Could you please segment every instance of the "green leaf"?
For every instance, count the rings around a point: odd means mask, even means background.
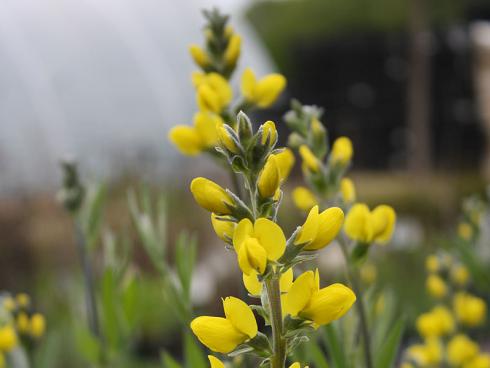
[[[405,324],[404,318],[401,318],[396,321],[381,347],[378,351],[378,353],[375,358],[375,368],[390,368],[394,366],[395,359],[398,351]]]
[[[183,293],[187,301],[190,300],[190,293],[192,276],[194,267],[197,249],[196,241],[194,237],[190,237],[187,233],[182,232],[179,237],[176,244],[176,263],[177,271],[181,285]]]
[[[324,332],[323,336],[326,344],[328,352],[332,358],[333,362],[335,368],[348,368],[347,360],[343,346],[343,342],[340,340],[337,329],[334,323],[330,323],[323,328]]]
[[[90,196],[88,205],[88,209],[86,215],[86,220],[85,231],[87,238],[88,249],[93,249],[98,239],[102,222],[103,208],[107,194],[107,184],[98,184],[95,190]]]
[[[81,326],[76,328],[75,332],[75,336],[77,344],[78,350],[86,360],[90,363],[94,365],[98,365],[101,355],[101,347],[99,342],[96,337],[93,336],[87,328]]]
[[[182,368],[182,366],[173,358],[167,352],[163,352],[162,354],[162,358],[163,368]]]
[[[313,339],[311,341],[306,344],[305,344],[307,351],[308,358],[311,363],[313,363],[312,365],[317,368],[329,368],[329,365],[327,360],[325,356],[318,343]]]
[[[104,329],[103,331],[108,343],[113,347],[115,347],[119,345],[121,341],[121,332],[119,328],[120,324],[117,296],[117,286],[115,282],[114,274],[111,269],[107,269],[104,273],[102,279],[102,296],[101,294],[102,308],[101,318]]]
[[[195,339],[190,333],[186,332],[184,339],[185,339],[184,344],[185,362],[187,368],[208,368],[208,363],[204,356],[203,352],[197,344]]]

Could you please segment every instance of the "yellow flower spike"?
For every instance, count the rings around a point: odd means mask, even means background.
[[[29,331],[31,336],[35,338],[39,338],[43,336],[46,328],[46,322],[45,318],[42,314],[38,313],[36,313],[31,317],[30,322]]]
[[[231,198],[222,187],[210,180],[202,177],[197,177],[191,181],[190,189],[196,201],[200,206],[209,211],[221,215],[226,215],[231,213],[229,206],[233,206],[233,201]]]
[[[193,332],[203,344],[213,351],[225,354],[229,353],[242,343],[256,336],[258,329],[256,321],[252,311],[248,305],[239,299],[232,297],[227,297],[223,302],[226,318],[218,317],[201,316],[196,318],[191,322],[190,326]]]
[[[473,235],[473,230],[470,224],[466,223],[467,222],[463,222],[458,225],[458,233],[459,237],[463,239],[468,241],[471,240],[471,239]]]
[[[183,125],[179,125],[174,127],[169,131],[168,138],[178,149],[181,153],[186,155],[193,156],[197,155],[202,152],[203,147],[200,137],[195,128]]]
[[[195,63],[202,68],[206,68],[210,63],[209,57],[208,56],[206,52],[199,46],[195,44],[193,44],[189,46],[189,51]]]
[[[274,155],[276,159],[276,163],[278,164],[281,180],[281,181],[285,181],[288,177],[295,162],[295,158],[293,153],[292,152],[289,148],[285,148],[284,150],[279,153],[275,154]]]
[[[304,224],[302,225],[300,230],[294,243],[296,245],[312,242],[316,238],[320,224],[320,217],[318,211],[318,207],[316,204],[310,211]]]
[[[303,249],[308,250],[318,250],[330,244],[335,237],[337,236],[342,226],[344,218],[344,214],[342,210],[338,207],[332,207],[325,210],[319,214],[318,219],[318,230],[316,235],[312,242]]]
[[[373,231],[374,241],[380,244],[385,244],[390,241],[394,231],[396,220],[396,214],[391,206],[383,205],[379,205],[371,212]]]
[[[331,155],[331,159],[334,164],[346,165],[351,161],[353,154],[353,148],[351,140],[347,137],[339,137],[333,143]]]
[[[301,145],[299,149],[299,152],[303,160],[303,163],[306,168],[312,172],[318,172],[320,169],[320,162],[318,159],[312,152],[307,145]]]
[[[300,209],[304,211],[309,211],[313,207],[318,204],[315,196],[308,188],[301,186],[294,188],[292,195],[295,205]]]
[[[0,328],[0,351],[5,352],[9,352],[14,349],[18,342],[17,336],[14,327],[10,325],[6,325],[6,326]]]
[[[431,273],[435,273],[439,271],[440,267],[440,263],[438,257],[434,255],[429,255],[426,259],[425,264],[426,270]]]
[[[204,84],[199,87],[197,91],[197,104],[200,110],[203,111],[208,112],[208,111],[216,113],[220,113],[223,107],[221,103],[218,95],[212,89],[209,85]]]
[[[256,105],[262,108],[266,108],[273,104],[284,89],[286,85],[286,79],[281,74],[270,74],[266,76],[258,81],[257,80],[253,71],[249,68],[246,68],[242,76],[241,89],[242,94],[248,102]]]
[[[235,66],[238,59],[240,55],[241,49],[241,37],[237,34],[232,34],[224,54],[224,58],[226,65],[233,67]]]
[[[276,192],[280,185],[280,174],[276,159],[273,155],[270,155],[267,160],[259,176],[257,184],[258,186],[259,192],[262,198],[269,198],[274,196]]]
[[[194,115],[193,124],[194,122],[194,127],[200,138],[203,146],[207,148],[210,147],[214,147],[218,144],[219,140],[218,134],[218,130],[224,123],[222,119],[219,115],[211,113],[199,112]]]
[[[233,139],[228,132],[223,123],[223,125],[219,126],[217,126],[218,137],[220,144],[228,150],[233,153],[237,153],[241,150],[239,148]]]
[[[372,224],[371,215],[368,207],[364,204],[355,204],[350,210],[347,215],[345,219],[344,228],[345,233],[352,239],[360,242],[367,243],[371,242],[373,239],[373,232],[374,230]]]
[[[211,222],[214,230],[217,236],[224,241],[228,242],[229,241],[234,238],[233,237],[233,236],[236,225],[233,221],[223,220],[218,219],[216,214],[215,213],[211,213]]]
[[[22,334],[28,334],[30,325],[29,327],[30,322],[29,317],[25,312],[20,312],[17,317],[16,320],[16,326],[18,331]]]
[[[352,180],[348,178],[343,178],[340,183],[340,189],[343,201],[348,204],[353,203],[356,199],[356,191],[355,186]]]
[[[268,141],[270,146],[274,145],[276,143],[278,134],[274,122],[269,120],[270,121],[266,121],[262,126],[262,130],[261,143],[263,145],[265,145]]]
[[[465,266],[461,265],[457,265],[452,267],[450,275],[453,282],[457,285],[461,287],[465,286],[468,282],[470,277],[468,269]]]
[[[258,241],[254,238],[248,238],[240,247],[238,254],[238,261],[241,271],[246,274],[249,275],[255,271],[260,274],[263,274],[266,268],[267,262],[267,253]]]
[[[16,301],[10,296],[8,296],[4,298],[3,303],[3,307],[9,312],[10,312],[14,311],[17,307]]]
[[[480,354],[470,361],[468,363],[464,364],[462,368],[490,368],[490,354],[487,354],[483,353],[485,354]]]
[[[256,296],[260,296],[262,292],[263,287],[263,283],[259,281],[257,273],[252,273],[248,275],[244,273],[243,276],[243,282],[245,287],[250,295]],[[293,272],[292,268],[291,268],[281,275],[280,280],[280,288],[281,292],[285,293],[289,291],[292,285],[293,281]]]
[[[211,355],[208,355],[208,359],[210,363],[210,368],[225,368],[225,366],[223,362],[217,358]]]
[[[478,345],[466,336],[467,335],[459,334],[453,337],[449,342],[447,346],[447,355],[449,363],[453,366],[459,367],[463,364],[469,361],[477,356],[479,349]]]
[[[457,320],[463,325],[469,327],[476,327],[481,325],[485,322],[487,310],[486,304],[484,300],[480,298],[464,292],[459,292],[455,294],[453,301],[453,307]]]
[[[439,276],[434,274],[432,274],[427,277],[426,284],[426,288],[429,294],[430,295],[438,299],[444,298],[447,294],[448,290],[447,291],[447,286],[443,279]]]

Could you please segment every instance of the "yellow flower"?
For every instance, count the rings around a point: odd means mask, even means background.
[[[463,365],[463,368],[490,368],[490,354],[479,354],[479,355],[467,363]]]
[[[294,154],[292,152],[289,148],[285,148],[285,149],[278,153],[272,155],[276,158],[276,162],[278,166],[280,174],[281,180],[281,181],[285,181],[288,177],[293,166],[295,162]]]
[[[438,299],[444,298],[447,294],[448,290],[447,291],[447,286],[443,279],[439,276],[435,274],[432,274],[427,277],[426,284],[426,288],[429,294],[434,297]]]
[[[437,256],[433,255],[429,255],[426,259],[425,264],[426,270],[432,273],[435,273],[439,271],[440,267],[440,263]]]
[[[243,282],[245,287],[250,294],[256,296],[260,296],[262,292],[263,286],[262,282],[260,282],[258,278],[258,274],[253,272],[248,275],[244,273],[243,276]],[[292,285],[293,281],[293,272],[292,268],[291,268],[281,275],[280,280],[280,288],[281,292],[288,292]]]
[[[224,125],[222,125],[217,127],[218,134],[218,138],[221,145],[231,152],[234,153],[238,153],[240,150],[236,143],[233,139],[229,132],[227,130]]]
[[[436,306],[429,312],[423,314],[418,317],[416,321],[416,327],[419,334],[425,338],[438,337],[450,334],[454,331],[454,320],[450,312],[446,307],[442,306]]]
[[[202,177],[197,177],[191,182],[190,189],[196,201],[200,206],[209,211],[220,215],[224,215],[232,213],[230,207],[233,207],[233,201],[231,198],[222,187],[210,180]]]
[[[307,188],[302,186],[299,186],[294,189],[292,194],[295,205],[300,209],[304,211],[308,211],[314,206],[318,204],[314,194]]]
[[[293,363],[293,364],[288,367],[290,368],[301,368],[301,366],[299,362],[297,362]],[[310,368],[307,366],[303,367],[306,368]]]
[[[328,245],[336,237],[342,226],[344,215],[342,210],[337,207],[332,207],[327,209],[320,213],[318,213],[318,206],[314,206],[310,211],[306,220],[299,232],[294,244],[298,245],[308,243],[304,248],[306,250],[318,250]]]
[[[29,316],[24,312],[20,312],[22,313],[19,313],[16,319],[16,323],[17,329],[21,334],[27,334],[29,331],[29,322],[30,324]]]
[[[376,266],[370,263],[366,263],[361,267],[360,272],[361,279],[365,284],[370,285],[376,280],[377,274],[377,270]]]
[[[318,326],[327,324],[342,317],[351,307],[355,301],[356,297],[352,290],[341,284],[333,284],[320,290],[318,269],[316,272],[308,271],[299,276],[294,282],[290,290],[284,299],[285,304],[284,308],[286,313],[294,317],[298,316],[304,319],[309,320]]]
[[[235,222],[231,221],[230,217],[228,222],[228,220],[224,220],[218,219],[216,213],[211,213],[211,220],[213,228],[218,237],[227,242],[231,241],[233,238],[233,234],[236,226]]]
[[[461,287],[465,286],[468,282],[470,276],[468,270],[465,266],[461,265],[455,265],[451,270],[451,278],[453,282],[457,285]]]
[[[478,345],[466,336],[467,335],[459,334],[453,337],[449,342],[447,346],[447,355],[449,363],[454,366],[460,366],[465,363],[469,361],[477,355],[479,351]]]
[[[195,44],[193,44],[189,46],[189,51],[195,63],[202,68],[206,68],[210,63],[209,57],[208,56],[206,52],[199,46]]]
[[[232,90],[227,80],[219,74],[214,72],[206,74],[197,72],[194,72],[192,76],[192,80],[197,90],[197,103],[201,111],[210,111],[218,114],[229,104],[233,97]]]
[[[11,351],[17,345],[18,341],[16,333],[14,327],[10,325],[6,325],[6,326],[0,328],[0,351],[7,352]]]
[[[339,164],[343,166],[350,162],[353,154],[353,148],[351,140],[347,137],[340,137],[335,140],[333,145],[331,155],[331,159],[334,164]]]
[[[168,138],[179,150],[182,153],[186,155],[193,156],[198,155],[202,150],[202,143],[198,133],[193,127],[183,125],[179,125],[174,127],[169,131]]]
[[[340,183],[340,189],[342,196],[343,201],[348,204],[353,203],[356,199],[356,191],[355,186],[352,180],[348,178],[343,178]]]
[[[467,222],[463,222],[458,225],[458,233],[459,237],[465,240],[471,240],[471,239],[473,235],[473,230],[470,224],[466,223]]]
[[[37,338],[43,336],[46,327],[46,323],[45,319],[43,315],[39,313],[35,313],[31,318],[30,320],[30,324],[29,328],[31,336]]]
[[[251,308],[245,303],[239,299],[234,297],[228,297],[223,300],[224,313],[226,318],[219,317],[201,316],[196,318],[191,322],[190,326],[193,332],[203,344],[213,351],[226,354],[232,351],[239,345],[256,336],[258,331],[258,326]]]
[[[260,194],[262,198],[268,198],[273,197],[276,192],[279,188],[281,179],[279,169],[274,155],[270,155],[267,160],[259,176],[257,184]]]
[[[242,76],[241,87],[241,91],[247,102],[254,104],[262,108],[266,108],[273,104],[284,89],[286,85],[286,79],[281,74],[270,74],[257,81],[254,73],[250,68],[246,68]]]
[[[8,296],[4,298],[3,303],[3,307],[9,312],[11,312],[15,310],[17,306],[16,301],[10,296]]]
[[[262,129],[261,144],[264,145],[268,142],[269,142],[269,146],[273,146],[276,143],[278,135],[274,122],[269,120],[264,123],[261,127]]]
[[[394,230],[396,219],[396,214],[392,207],[385,205],[378,206],[372,211],[364,204],[355,204],[350,210],[346,217],[344,229],[346,234],[352,239],[364,243],[370,243],[374,242],[384,244],[388,242],[391,238]]]
[[[439,340],[435,338],[431,338],[426,340],[424,344],[413,345],[407,349],[407,356],[418,364],[416,366],[427,367],[437,366],[441,361],[443,356],[443,348]]]
[[[208,355],[208,357],[210,364],[210,368],[225,368],[225,366],[223,362],[217,358],[211,355]]]
[[[243,273],[249,275],[255,271],[261,274],[265,271],[267,260],[274,261],[278,259],[283,255],[286,245],[286,239],[282,230],[277,224],[272,221],[265,218],[258,218],[253,225],[249,219],[244,219],[239,222],[235,230],[233,238],[233,244],[238,257],[238,263]]]
[[[22,308],[27,308],[30,306],[31,300],[29,295],[25,293],[20,293],[16,295],[16,301],[19,307]]]
[[[299,149],[299,152],[303,160],[303,167],[312,172],[318,172],[320,169],[320,162],[318,159],[312,152],[307,145],[301,145]]]
[[[224,58],[226,65],[233,67],[235,66],[238,59],[240,55],[241,47],[241,37],[237,34],[233,34],[230,39],[224,54]]]
[[[459,322],[465,326],[471,327],[475,327],[483,324],[486,318],[487,308],[486,304],[484,300],[480,298],[467,293],[462,292],[458,292],[454,297],[453,302],[453,307],[456,317]]]

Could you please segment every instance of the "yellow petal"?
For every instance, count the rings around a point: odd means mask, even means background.
[[[221,75],[217,73],[213,72],[206,75],[206,84],[208,84],[218,96],[220,101],[221,108],[229,104],[233,96],[231,87],[226,79]]]
[[[355,186],[352,180],[348,178],[343,178],[340,183],[340,188],[342,196],[343,201],[346,203],[353,203],[356,199],[356,193]]]
[[[43,336],[46,328],[46,322],[44,316],[38,313],[36,313],[31,316],[29,330],[31,336],[37,338]]]
[[[222,146],[229,150],[230,152],[237,153],[240,151],[239,148],[236,143],[233,139],[229,132],[225,128],[224,124],[223,124],[216,127],[217,133],[218,135],[218,139],[221,145]]]
[[[193,156],[197,155],[201,152],[203,148],[203,144],[200,136],[194,128],[189,126],[179,125],[174,127],[169,131],[168,135],[168,139],[178,148],[180,152],[186,155]]]
[[[263,248],[267,251],[267,258],[270,260],[276,260],[280,258],[284,253],[286,245],[286,239],[284,234],[282,230],[279,225],[268,219],[264,218],[260,218],[255,221],[254,227],[254,234]]]
[[[289,368],[301,368],[301,367],[300,363],[296,362],[292,364],[292,366],[291,364]]]
[[[319,325],[327,324],[342,317],[351,307],[355,301],[356,297],[352,290],[344,285],[336,283],[322,289],[312,295],[310,301],[301,313],[301,316],[313,321]]]
[[[453,366],[458,367],[476,357],[479,351],[479,346],[465,335],[459,334],[453,337],[449,342],[447,346],[447,357],[449,362]]]
[[[320,220],[318,210],[318,206],[314,206],[310,211],[306,220],[304,224],[303,224],[295,241],[295,245],[306,243],[313,241],[316,237],[318,233],[319,223],[320,225]]]
[[[447,291],[447,286],[444,280],[439,276],[435,274],[431,274],[433,275],[429,275],[426,281],[426,288],[430,295],[438,299],[444,298],[447,294],[448,290]]]
[[[280,174],[278,166],[275,159],[274,155],[270,155],[267,160],[259,176],[258,183],[257,183],[260,194],[262,198],[269,198],[274,196],[280,184]]]
[[[212,213],[211,214],[211,220],[213,228],[218,237],[227,242],[232,239],[233,239],[234,232],[236,225],[237,224],[230,220],[220,220],[218,219],[216,214]]]
[[[266,121],[262,126],[262,130],[261,143],[263,145],[265,145],[268,141],[270,146],[272,146],[276,143],[277,139],[277,131],[274,122],[269,120],[270,121]]]
[[[222,105],[220,100],[220,96],[207,84],[202,84],[198,87],[197,94],[197,104],[200,110],[205,112],[209,112],[220,113],[222,109]]]
[[[280,94],[284,89],[286,85],[286,81],[285,77],[279,74],[270,74],[261,79],[256,85],[254,98],[255,102],[259,107],[264,108],[268,107],[274,103]]]
[[[254,228],[252,222],[248,219],[242,219],[238,224],[234,232],[233,239],[233,244],[236,252],[238,253],[242,245],[246,239],[253,236],[254,232]]]
[[[195,44],[191,44],[189,48],[189,51],[195,63],[201,67],[202,68],[204,68],[208,66],[210,62],[209,58],[206,52],[199,46]]]
[[[345,165],[350,162],[353,154],[353,148],[351,140],[347,137],[340,137],[335,140],[332,148],[331,159],[335,164]]]
[[[194,178],[191,184],[190,189],[197,203],[206,210],[219,214],[230,214],[231,212],[227,205],[231,206],[233,202],[231,198],[222,187],[208,179],[202,177]]]
[[[309,302],[315,288],[315,277],[313,271],[310,270],[305,272],[298,277],[293,283],[289,291],[286,295],[285,300],[285,304],[284,308],[287,314],[289,314],[292,316],[297,316]]]
[[[223,300],[223,306],[226,318],[231,322],[236,329],[251,338],[255,337],[257,335],[258,329],[257,323],[254,315],[250,307],[246,303],[239,299],[234,297],[228,297]]]
[[[10,352],[12,350],[17,346],[18,342],[17,335],[13,326],[9,325],[5,325],[4,327],[0,327],[0,351],[6,352]]]
[[[254,73],[251,68],[246,68],[243,73],[242,75],[241,84],[241,92],[245,99],[249,101],[253,101],[254,97],[254,93],[256,85],[256,78]]]
[[[232,67],[235,66],[239,56],[240,56],[241,46],[241,37],[237,34],[233,34],[230,39],[224,54],[224,59],[227,65]]]
[[[248,238],[243,243],[240,248],[238,252],[238,261],[240,268],[242,272],[248,275],[254,271],[260,273],[258,274],[263,274],[266,268],[267,262],[267,252],[262,246],[256,238]]]
[[[313,242],[306,246],[304,250],[317,250],[322,248],[328,245],[336,237],[340,230],[342,226],[344,217],[343,211],[338,207],[331,207],[322,212],[319,216],[319,221],[318,232]]]
[[[210,364],[210,368],[225,368],[225,366],[223,362],[217,358],[211,355],[208,355],[208,357]]]
[[[263,286],[263,284],[259,281],[257,273],[252,272],[248,275],[244,273],[242,277],[244,285],[248,292],[252,295],[256,296],[260,296],[262,292]]]
[[[232,351],[240,344],[249,339],[248,336],[239,331],[233,326],[232,322],[227,319],[219,317],[201,316],[196,318],[191,322],[190,326],[193,332],[202,344],[203,344],[213,351],[226,354]]]
[[[373,228],[371,224],[371,214],[368,207],[364,204],[355,204],[350,210],[347,215],[345,219],[344,228],[345,233],[352,239],[365,243],[370,243],[373,239]]]
[[[318,172],[320,168],[320,162],[318,159],[309,148],[308,146],[303,144],[299,147],[299,152],[303,160],[304,165],[311,171],[314,172]]]
[[[199,136],[202,143],[205,147],[214,147],[218,145],[218,128],[224,124],[220,116],[216,114],[203,112],[199,112],[194,115],[193,121],[195,129]]]
[[[372,218],[374,238],[375,241],[382,244],[387,243],[391,239],[394,229],[396,220],[396,216],[395,212],[392,207],[385,205],[380,205],[375,208],[372,212]]]
[[[287,179],[293,166],[294,166],[295,160],[294,154],[292,152],[289,148],[285,148],[284,150],[279,153],[275,154],[274,155],[276,159],[276,161],[278,165],[281,178],[281,182]]]
[[[293,276],[294,278],[293,269],[289,268],[286,272],[281,275],[280,280],[280,289],[282,293],[287,292],[291,289],[293,282]]]
[[[299,186],[294,189],[292,194],[295,205],[300,209],[304,211],[308,211],[314,206],[318,204],[314,194],[307,188],[302,186]]]

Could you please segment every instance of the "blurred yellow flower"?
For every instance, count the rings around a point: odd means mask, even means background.
[[[458,367],[474,358],[478,354],[479,350],[479,346],[465,335],[459,334],[451,338],[447,346],[447,355],[449,363],[453,366],[457,366]]]
[[[190,189],[196,201],[200,206],[209,211],[221,215],[226,215],[231,213],[231,207],[233,207],[233,201],[231,198],[222,187],[210,180],[202,177],[197,177],[191,181]]]
[[[43,336],[46,328],[46,323],[45,318],[42,314],[38,313],[36,313],[31,316],[29,330],[31,336],[35,338],[39,338]]]
[[[344,166],[350,162],[352,158],[353,152],[353,148],[351,140],[347,137],[338,137],[334,142],[332,148],[331,156],[331,160],[333,164],[338,164]]]
[[[423,314],[418,317],[416,321],[416,327],[419,334],[425,338],[445,336],[453,332],[454,330],[454,320],[452,315],[450,311],[444,306],[440,305],[435,307],[429,312]]]
[[[192,80],[197,92],[197,103],[200,110],[205,112],[210,111],[219,114],[231,102],[233,95],[232,90],[228,82],[224,77],[217,73],[206,73],[194,72],[192,75]]]
[[[231,241],[233,239],[233,235],[236,225],[236,223],[232,221],[229,217],[225,220],[218,219],[216,213],[211,213],[211,220],[213,228],[218,237],[227,242]]]
[[[396,219],[396,214],[392,207],[385,205],[379,205],[372,211],[364,204],[355,204],[347,214],[344,227],[345,232],[351,239],[368,244],[373,242],[381,244],[386,244],[391,238],[395,227]]]
[[[14,327],[11,325],[6,325],[2,327],[0,327],[0,351],[6,352],[10,352],[18,343],[18,341],[16,333]]]
[[[473,230],[471,225],[465,222],[463,222],[458,225],[458,233],[459,237],[465,240],[471,240],[471,239],[473,235]]]
[[[438,257],[435,255],[430,255],[426,258],[425,265],[426,269],[428,272],[435,273],[439,271],[440,267],[440,263]]]
[[[464,292],[459,292],[454,295],[453,304],[454,312],[458,321],[462,324],[469,327],[474,327],[482,325],[486,319],[487,308],[486,304],[484,300],[480,298]]]
[[[356,199],[356,191],[355,186],[352,180],[348,178],[343,178],[340,183],[340,191],[342,196],[342,200],[346,203],[348,204],[353,203]]]
[[[270,155],[267,160],[259,176],[257,184],[260,195],[263,198],[269,198],[274,196],[280,185],[281,177],[278,164],[274,155]]]
[[[418,364],[418,366],[424,367],[428,367],[437,366],[442,361],[443,355],[443,347],[441,343],[437,338],[431,338],[426,340],[424,344],[413,345],[407,349],[407,356]]]
[[[219,317],[201,316],[196,318],[191,322],[190,326],[193,332],[203,344],[213,351],[226,354],[232,351],[239,345],[256,336],[258,332],[258,327],[253,313],[250,307],[240,299],[233,297],[228,297],[223,300],[223,305],[225,318]]]
[[[261,108],[266,108],[273,104],[284,89],[286,85],[286,79],[282,75],[274,73],[275,74],[270,74],[257,81],[255,74],[250,68],[246,68],[242,75],[241,88],[241,92],[247,102],[258,106]]]
[[[238,34],[234,33],[236,34],[232,34],[230,38],[226,49],[224,55],[224,60],[227,66],[231,67],[235,66],[240,55],[241,49],[241,38]]]
[[[28,308],[30,305],[31,304],[31,300],[29,295],[25,293],[20,293],[16,295],[16,299],[17,305],[21,308]]]
[[[314,206],[318,204],[314,194],[307,188],[302,186],[299,186],[294,189],[292,194],[295,205],[300,209],[304,211],[308,211]]]
[[[457,285],[461,287],[465,286],[468,282],[470,277],[468,269],[465,266],[461,265],[456,265],[451,268],[451,272],[450,275],[453,282]]]
[[[210,363],[210,368],[225,368],[225,366],[223,362],[217,358],[211,355],[208,355],[208,359]]]
[[[10,296],[8,296],[3,299],[3,306],[7,311],[11,312],[15,310],[17,306],[17,304],[15,300]]]
[[[444,298],[447,294],[448,290],[447,286],[445,282],[440,276],[435,274],[432,274],[427,277],[426,284],[426,288],[429,294],[430,295],[438,299]]]
[[[462,368],[490,368],[490,354],[482,353],[484,354],[480,354],[468,362],[464,364]]]
[[[18,331],[22,334],[28,334],[30,325],[29,327],[30,322],[29,317],[25,312],[20,312],[16,318],[16,326]]]
[[[299,149],[299,152],[303,160],[303,168],[312,172],[317,172],[320,170],[321,164],[317,157],[316,157],[307,145],[301,145]]]
[[[205,67],[209,66],[210,62],[209,58],[206,52],[199,46],[195,44],[191,44],[189,47],[189,51],[195,63],[202,68],[207,68]]]
[[[377,270],[376,266],[371,263],[366,263],[361,266],[360,271],[360,275],[361,279],[365,284],[370,285],[375,282],[377,275]]]

